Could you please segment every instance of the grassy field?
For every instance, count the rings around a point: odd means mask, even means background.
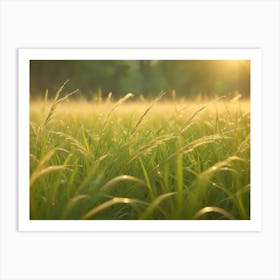
[[[93,102],[78,100],[59,92],[53,100],[32,101],[30,105],[30,219],[104,219],[108,220],[123,219],[127,220],[134,219],[213,219],[250,219],[250,101],[230,100],[222,99],[203,102],[180,101],[176,100],[168,101],[163,98],[158,98],[152,101],[133,101],[133,94],[127,94],[121,99],[113,102],[110,98]]]

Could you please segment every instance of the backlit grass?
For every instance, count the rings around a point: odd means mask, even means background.
[[[133,101],[133,94],[128,94],[118,101],[107,100],[96,102],[77,100],[71,100],[71,92],[67,98],[62,94],[63,86],[53,100],[33,101],[30,105],[30,219],[37,219],[250,219],[250,108],[249,101],[219,99],[205,102],[178,101],[180,100],[167,101],[160,97],[152,101]]]

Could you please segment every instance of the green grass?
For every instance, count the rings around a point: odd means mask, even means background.
[[[128,94],[115,103],[109,97],[106,101],[96,103],[79,100],[71,101],[73,92],[62,96],[63,86],[53,100],[36,101],[30,103],[30,219],[102,219],[106,220],[125,219],[182,219],[250,219],[250,107],[248,101],[226,101],[222,99],[208,102],[167,101],[160,97],[150,102],[132,101],[132,94]]]

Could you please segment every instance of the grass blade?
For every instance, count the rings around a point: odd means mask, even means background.
[[[140,125],[144,118],[154,105],[156,103],[166,94],[163,92],[155,99],[154,99],[150,105],[144,112],[140,117],[134,128],[135,129],[132,129],[130,136],[131,136],[135,133],[137,129]]]
[[[177,215],[176,213],[177,218],[179,218],[181,214],[183,206],[183,155],[181,152],[179,155],[178,153],[177,160],[176,176],[177,184],[177,192],[176,196],[177,200],[177,210],[176,208]],[[181,147],[182,143],[182,139],[180,136],[179,141],[179,147]]]
[[[103,123],[103,128],[100,135],[101,135],[101,139],[103,137],[105,132],[108,125],[108,124],[110,117],[115,110],[123,103],[126,102],[126,101],[134,96],[132,93],[128,93],[117,102],[115,104],[109,112],[106,117]]]
[[[203,137],[200,138],[195,140],[190,143],[187,144],[178,150],[156,165],[150,172],[151,173],[153,173],[157,171],[159,167],[173,160],[182,154],[186,154],[201,146],[202,145],[213,143],[216,143],[218,140],[225,139],[225,136],[221,136],[220,134],[214,134],[216,135],[211,135]]]
[[[208,213],[210,213],[212,212],[220,214],[228,219],[233,220],[237,219],[231,214],[227,211],[219,207],[216,207],[208,206],[201,209],[194,215],[194,219],[197,219]]]
[[[81,201],[85,199],[88,199],[89,197],[90,196],[86,195],[81,194],[83,195],[78,195],[74,197],[69,201],[64,210],[62,215],[62,219],[65,219],[73,208]]]
[[[142,180],[138,178],[132,176],[126,175],[121,175],[114,178],[109,181],[104,185],[102,186],[100,190],[106,191],[108,190],[117,184],[118,182],[127,181],[133,182],[147,186],[146,185],[146,183]]]
[[[50,166],[42,169],[33,173],[30,179],[30,188],[33,185],[36,180],[42,176],[55,171],[68,169],[68,167],[63,165],[53,165],[55,166]]]
[[[168,216],[167,215],[163,209],[159,208],[159,204],[165,199],[174,195],[176,195],[176,192],[170,192],[172,193],[167,193],[159,196],[148,206],[142,215],[141,215],[139,219],[147,219],[153,212],[157,207],[164,215],[164,216]]]
[[[85,220],[86,220],[93,217],[95,215],[101,211],[113,205],[121,203],[128,204],[133,204],[137,203],[140,204],[147,205],[147,203],[143,201],[135,199],[128,198],[114,197],[114,198],[101,204],[98,206],[92,209],[88,212],[80,219]]]
[[[152,199],[154,199],[156,195],[152,187],[147,171],[140,157],[139,161],[141,165],[142,170],[144,174],[146,182],[146,184],[150,192],[150,195]]]

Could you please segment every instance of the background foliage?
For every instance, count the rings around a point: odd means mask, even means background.
[[[250,93],[250,61],[208,60],[32,60],[30,63],[30,83],[31,97],[43,95],[48,88],[51,96],[58,89],[64,81],[69,79],[71,82],[67,86],[78,88],[87,99],[91,99],[96,92],[101,92],[106,95],[111,91],[116,99],[129,91],[136,95],[142,95],[146,97],[153,97],[161,91],[168,93],[167,96],[172,96],[172,92],[179,96],[190,98],[200,95],[204,95],[208,97],[214,95],[230,95],[237,91],[241,93],[243,97],[249,97]]]

